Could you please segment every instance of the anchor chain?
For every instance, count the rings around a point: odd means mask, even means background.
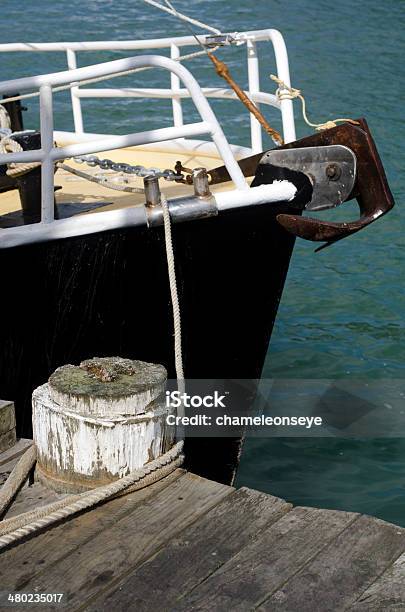
[[[133,165],[121,162],[114,162],[109,159],[101,159],[95,155],[84,155],[73,157],[73,161],[80,164],[83,163],[91,167],[99,167],[103,170],[110,170],[143,178],[148,177],[163,178],[169,181],[183,182],[184,178],[183,175],[170,169],[162,170],[158,168],[150,168],[140,165]]]

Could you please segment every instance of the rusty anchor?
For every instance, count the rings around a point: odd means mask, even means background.
[[[285,178],[291,179],[292,174],[301,175],[301,182],[297,182],[299,196],[291,204],[292,212],[277,215],[277,220],[288,232],[310,241],[325,242],[318,250],[330,245],[363,229],[388,212],[394,205],[394,200],[388,184],[384,169],[366,121],[363,117],[354,123],[345,123],[282,146],[265,153],[261,153],[241,160],[239,164],[245,176],[255,176],[252,186],[262,183],[265,171],[263,167],[266,163],[272,167],[270,174],[267,167],[267,181]],[[356,198],[360,211],[359,219],[347,222],[332,222],[310,217],[304,217],[300,214],[307,210],[316,211],[334,207]],[[224,166],[210,171],[212,185],[230,179]],[[345,155],[335,161],[326,155],[326,148],[339,145],[340,154],[345,150]],[[320,151],[324,148],[324,159],[313,157],[310,149]],[[314,177],[307,163],[312,162],[314,168],[318,167],[318,177]],[[300,154],[289,158],[287,152],[291,150],[301,150]],[[354,159],[350,177],[350,153]],[[319,177],[324,176],[320,186]],[[346,172],[346,176],[342,178],[342,171]],[[304,149],[309,150],[306,158]],[[283,161],[283,150],[286,154]]]

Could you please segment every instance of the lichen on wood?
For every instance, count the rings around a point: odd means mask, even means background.
[[[101,415],[116,414],[140,414],[153,401],[161,394],[165,387],[167,376],[166,370],[163,365],[115,357],[96,357],[83,361],[80,366],[66,365],[59,368],[49,377],[50,392],[53,399],[57,404],[69,406],[70,410],[78,410],[84,413],[93,413]]]
[[[173,445],[175,429],[167,424],[166,418],[171,409],[166,407],[163,393],[166,387],[167,373],[164,366],[116,357],[103,357],[85,360],[78,366],[68,365],[60,367],[51,376],[48,382],[33,391],[33,426],[34,438],[38,451],[37,475],[44,483],[61,492],[79,491],[110,482],[124,476],[167,451]]]

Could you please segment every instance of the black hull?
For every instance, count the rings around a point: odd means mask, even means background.
[[[31,436],[31,392],[37,386],[44,383],[55,368],[67,363],[77,363],[89,357],[116,355],[164,364],[174,379],[173,328],[163,230],[130,228],[121,230],[0,251],[2,285],[0,333],[0,398],[15,400],[20,435]],[[177,273],[182,316],[185,374],[187,378],[260,378],[294,243],[294,237],[281,228],[275,218],[278,213],[287,211],[286,205],[264,205],[226,213],[214,218],[175,225],[173,229]],[[197,473],[228,484],[232,479],[240,450],[240,440],[229,439],[189,439],[186,448],[188,468]]]

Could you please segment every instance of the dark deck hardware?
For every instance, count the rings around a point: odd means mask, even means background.
[[[0,165],[0,192],[18,188],[21,205],[23,225],[41,222],[41,167],[35,168],[24,174],[14,177],[10,177],[6,175],[7,165]],[[25,131],[17,134],[13,134],[13,139],[19,143],[24,150],[33,150],[41,148],[41,137],[39,132],[31,131]],[[59,218],[55,202],[55,219]]]
[[[23,131],[24,129],[23,117],[22,113],[28,109],[21,104],[21,100],[15,100],[6,104],[5,107],[9,115],[11,124],[11,128],[12,132],[16,132]],[[18,97],[20,93],[16,92],[13,96]],[[10,96],[4,94],[3,98],[9,98]]]
[[[326,242],[322,248],[357,232],[388,212],[395,205],[378,152],[365,119],[359,119],[356,125],[348,123],[317,133],[294,142],[284,145],[275,150],[311,147],[319,147],[339,144],[348,147],[355,154],[357,163],[357,175],[354,187],[346,201],[356,198],[360,209],[360,218],[354,221],[341,223],[325,221],[310,217],[305,218],[298,214],[291,214],[285,213],[277,215],[277,220],[286,230],[295,235],[308,240]],[[258,171],[263,154],[260,153],[240,161],[239,164],[245,176],[252,176]],[[211,185],[229,180],[229,176],[224,166],[211,171]],[[333,175],[333,165],[329,170]]]

